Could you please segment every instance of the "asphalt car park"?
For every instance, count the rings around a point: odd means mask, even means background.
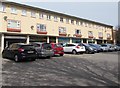
[[[5,86],[117,86],[118,84],[118,52],[102,52],[104,53],[88,54],[79,54],[75,55],[71,54],[65,54],[65,55],[61,57],[59,56],[55,56],[50,59],[36,59],[36,61],[32,61],[22,62],[17,63],[13,61],[8,59],[3,59],[1,56],[2,64],[2,85]]]

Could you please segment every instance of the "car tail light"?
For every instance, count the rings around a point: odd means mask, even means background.
[[[76,46],[76,48],[80,48],[80,46]]]
[[[18,49],[19,52],[23,52],[25,50],[21,48]]]

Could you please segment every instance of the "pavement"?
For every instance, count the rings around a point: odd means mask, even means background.
[[[65,55],[61,57],[59,56],[52,57],[51,59],[38,59],[35,61],[31,61],[16,63],[14,61],[7,59],[0,58],[2,59],[2,85],[5,86],[118,86],[118,73],[119,75],[118,68],[118,56],[119,56],[118,52],[102,52],[104,53],[88,54],[78,54],[80,55],[65,54]]]

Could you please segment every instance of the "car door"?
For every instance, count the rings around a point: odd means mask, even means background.
[[[11,58],[12,57],[12,53],[11,53],[13,45],[12,43],[6,50],[7,51],[5,51],[8,58]]]
[[[68,50],[68,52],[72,52],[75,47],[75,45],[73,44],[68,44],[67,52]]]
[[[63,45],[64,52],[68,52],[68,45],[67,43],[64,47]]]

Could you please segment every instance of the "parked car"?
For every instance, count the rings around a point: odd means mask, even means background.
[[[109,47],[105,44],[101,44],[101,47],[103,52],[107,52],[109,49]]]
[[[115,50],[113,45],[111,44],[101,44],[102,47],[100,47],[104,50],[102,51],[114,51]]]
[[[89,43],[89,45],[95,47],[97,50],[97,52],[101,52],[102,50],[98,44]]]
[[[112,46],[114,46],[114,50],[117,51],[119,51],[120,50],[120,46],[114,45]]]
[[[30,43],[34,46],[37,52],[38,56],[38,58],[41,57],[45,57],[49,58],[53,56],[54,54],[54,52],[50,43],[45,43],[35,42]]]
[[[54,55],[58,55],[63,56],[64,55],[64,51],[62,46],[58,44],[54,43],[51,43],[52,48],[54,51]]]
[[[86,52],[87,53],[89,53],[94,54],[95,52],[93,48],[88,44],[84,43],[81,44],[84,46],[85,46]]]
[[[84,46],[82,44],[72,43],[71,44],[67,44],[63,47],[64,51],[64,52],[76,54],[79,53],[84,53],[86,51]]]
[[[33,45],[21,43],[14,43],[12,44],[8,47],[3,50],[2,55],[3,58],[9,58],[15,60],[15,62],[18,62],[24,60],[33,60],[34,61],[37,57],[37,53]]]

